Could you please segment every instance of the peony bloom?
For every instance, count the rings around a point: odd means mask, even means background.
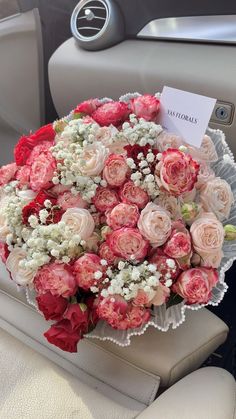
[[[186,304],[207,304],[211,298],[212,292],[213,287],[217,284],[218,280],[218,273],[215,269],[207,268],[192,268],[182,273],[178,278],[175,284],[173,285],[172,290],[186,300]]]
[[[138,261],[144,259],[147,253],[149,245],[147,241],[143,238],[138,229],[132,228],[128,228],[124,227],[117,230],[108,235],[107,242],[111,250],[114,254],[123,258],[127,260],[134,260]]]
[[[33,134],[26,136],[21,137],[15,147],[14,152],[15,161],[18,166],[24,166],[29,158],[34,147],[45,142],[50,142],[52,146],[53,145],[54,139],[56,134],[51,123],[47,125],[42,127]]]
[[[91,114],[92,118],[101,126],[106,126],[113,125],[116,127],[122,124],[127,118],[130,112],[127,104],[122,102],[110,102],[102,105]]]
[[[90,99],[85,101],[81,103],[75,108],[74,113],[76,114],[80,113],[88,115],[91,115],[100,105],[101,107],[101,101],[100,103],[99,99],[95,98],[96,99]]]
[[[27,257],[27,252],[24,250],[20,248],[14,248],[10,253],[6,261],[6,267],[7,269],[10,273],[12,280],[17,284],[21,286],[26,286],[32,283],[36,274],[36,270],[31,268],[21,266],[21,262],[25,260]]]
[[[196,183],[199,169],[199,164],[191,158],[191,156],[184,153],[176,149],[169,149],[162,153],[162,157],[161,161],[157,164],[155,173],[157,183],[161,186],[171,194],[175,196],[179,196],[186,192],[191,191]]]
[[[77,284],[81,288],[87,291],[92,287],[97,285],[103,280],[104,272],[104,268],[101,264],[101,260],[99,256],[90,253],[86,253],[74,262],[73,268]],[[96,273],[98,273],[97,278]]]
[[[81,239],[86,240],[91,236],[94,230],[95,224],[93,218],[90,213],[87,209],[79,208],[69,208],[63,215],[61,219],[70,230],[72,234],[76,234],[80,235]]]
[[[135,185],[132,181],[127,181],[121,188],[119,193],[121,201],[125,203],[138,205],[137,206],[138,208],[143,209],[149,201],[149,197],[146,191],[145,191],[141,188]]]
[[[48,292],[44,293],[46,294],[42,294],[36,297],[36,302],[37,300],[39,310],[42,312],[46,320],[54,320],[58,321],[62,319],[64,313],[68,305],[68,300],[60,296],[55,296]]]
[[[78,162],[79,169],[82,175],[87,176],[96,176],[100,175],[104,167],[106,158],[107,158],[108,154],[108,150],[104,145],[99,142],[95,142],[85,147],[84,146],[82,153],[79,155]]]
[[[154,96],[148,94],[144,94],[146,95],[139,96],[136,98],[130,100],[130,106],[132,113],[134,113],[138,118],[142,118],[148,121],[155,121],[160,108],[160,101]]]
[[[12,180],[13,180],[17,171],[17,167],[16,163],[12,163],[1,167],[0,170],[0,186],[3,186],[10,182]]]
[[[73,274],[70,266],[62,263],[57,262],[53,262],[43,266],[37,273],[34,279],[34,285],[36,290],[39,295],[49,292],[54,296],[58,297],[59,296],[65,297],[73,296],[77,289],[75,278]]]
[[[78,194],[79,195],[74,195],[70,192],[68,191],[66,191],[58,195],[57,201],[57,205],[59,206],[65,211],[70,208],[86,208],[87,206],[87,202],[83,200],[81,196]]]
[[[110,154],[105,163],[105,166],[103,172],[103,176],[104,180],[108,183],[109,186],[114,187],[120,187],[124,183],[128,176],[130,170],[128,164],[127,166],[126,160],[123,155]]]
[[[148,203],[145,208],[141,212],[140,217],[138,223],[138,228],[143,236],[148,240],[149,240],[153,247],[157,247],[163,245],[167,240],[171,233],[171,220],[169,214],[161,207],[152,203]]]
[[[228,218],[230,213],[231,207],[234,201],[234,197],[230,185],[223,179],[217,177],[211,180],[210,180],[201,188],[200,197],[200,201],[204,210],[208,212],[213,212],[220,221],[222,221]]]
[[[122,227],[135,227],[137,224],[139,217],[139,211],[137,206],[123,203],[119,203],[121,204],[116,205],[113,209],[106,214],[107,220],[107,224],[114,230],[118,229]]]
[[[113,190],[109,188],[99,187],[98,187],[96,191],[96,193],[92,201],[99,212],[104,212],[111,209],[119,203],[119,201],[117,193]]]
[[[56,169],[56,161],[49,150],[41,153],[33,160],[30,171],[30,186],[33,191],[40,191],[40,189],[47,189],[51,186],[54,173]]]
[[[190,233],[192,238],[193,247],[195,251],[202,259],[201,266],[209,266],[215,268],[219,267],[222,256],[222,248],[225,234],[224,229],[222,225],[217,219],[213,213],[204,213],[196,220],[195,220],[190,229]]]

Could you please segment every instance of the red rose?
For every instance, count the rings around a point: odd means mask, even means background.
[[[135,204],[137,205],[139,209],[143,209],[149,201],[149,197],[146,191],[145,191],[141,188],[137,186],[131,181],[124,183],[119,192],[119,195],[122,202],[131,204]]]
[[[75,108],[74,113],[82,113],[87,115],[91,115],[100,105],[101,107],[101,103],[97,98],[95,99],[90,99],[85,101],[81,103]]]
[[[148,94],[144,94],[146,95],[140,96],[138,97],[130,100],[130,105],[132,113],[134,113],[137,117],[142,118],[143,118],[148,121],[155,121],[160,108],[160,101],[153,96]]]
[[[79,329],[84,331],[84,333],[86,333],[88,329],[88,310],[86,305],[84,304],[70,304],[64,315],[64,318],[70,321],[72,329],[73,330]]]
[[[162,159],[156,166],[155,172],[156,176],[156,180],[159,184],[161,186],[171,194],[175,196],[179,196],[186,192],[192,191],[197,180],[199,169],[199,164],[193,160],[191,156],[180,151],[180,150],[170,148],[162,153]]]
[[[118,196],[116,192],[108,188],[98,187],[96,191],[96,193],[92,201],[99,212],[104,212],[108,210],[111,209],[119,203],[119,201]]]
[[[144,259],[147,254],[148,249],[149,245],[148,241],[144,239],[138,229],[134,228],[121,228],[117,230],[108,235],[107,242],[110,248],[114,254],[123,258],[127,260],[133,259],[137,261]]]
[[[30,216],[33,215],[37,216],[39,214],[40,208],[38,204],[34,201],[30,202],[30,203],[23,207],[22,212],[22,218],[23,224],[27,224]]]
[[[50,328],[44,335],[48,341],[50,343],[58,347],[64,351],[74,353],[72,352],[77,352],[77,345],[79,340],[83,338],[83,332],[79,328],[74,331],[69,320],[65,319],[51,326]]]
[[[36,298],[38,305],[39,310],[42,312],[46,320],[55,320],[57,321],[62,319],[63,314],[67,308],[68,302],[66,299],[60,296],[53,296],[50,292],[46,292],[45,294],[38,295]]]
[[[148,144],[144,146],[141,146],[137,144],[133,144],[135,145],[128,145],[124,146],[125,151],[126,149],[127,156],[128,158],[132,158],[136,164],[140,163],[140,159],[139,161],[138,156],[140,153],[143,153],[144,157],[146,157],[150,148],[150,145]]]
[[[92,118],[101,126],[108,126],[112,124],[112,125],[117,126],[121,125],[127,118],[130,112],[129,108],[127,104],[122,102],[110,102],[104,104],[97,109],[92,113]]]
[[[218,281],[219,277],[217,270],[212,268],[193,268],[186,271],[181,274],[172,288],[173,291],[178,294],[186,300],[187,304],[207,304],[210,299],[212,294],[212,290]]]
[[[45,141],[48,141],[53,142],[53,141],[55,137],[55,132],[53,128],[52,124],[47,124],[49,125],[44,126],[38,130],[33,134],[29,136],[22,136],[15,147],[14,151],[14,155],[16,163],[19,166],[23,166],[26,162],[35,146]]]
[[[0,257],[3,263],[6,263],[6,261],[10,253],[8,249],[8,245],[6,243],[0,242]]]
[[[116,154],[110,154],[105,163],[105,166],[103,170],[103,177],[110,186],[115,187],[120,187],[125,181],[130,171],[129,167],[124,156]]]
[[[29,217],[32,215],[38,216],[40,210],[44,208],[44,204],[45,200],[50,200],[53,206],[54,205],[56,204],[56,198],[54,198],[50,195],[43,191],[40,191],[32,202],[31,202],[24,207],[23,206],[22,213],[23,223],[27,225]],[[47,224],[59,222],[61,218],[63,213],[61,210],[57,209],[53,209],[50,211],[50,215],[47,219]]]

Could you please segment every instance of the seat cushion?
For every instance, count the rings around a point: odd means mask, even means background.
[[[0,369],[1,373],[0,388],[0,418],[14,419],[17,418],[31,419],[35,418],[40,419],[70,419],[74,418],[79,419],[130,419],[136,416],[138,412],[124,407],[107,398],[84,384],[67,372],[11,336],[0,328]]]

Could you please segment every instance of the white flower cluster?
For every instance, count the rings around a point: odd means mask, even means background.
[[[133,299],[137,296],[139,290],[143,290],[148,294],[154,294],[159,284],[160,274],[154,264],[150,264],[146,261],[141,264],[134,266],[128,262],[120,261],[118,265],[118,269],[112,271],[112,268],[108,268],[106,272],[108,277],[104,279],[104,284],[109,283],[109,285],[106,289],[102,290],[101,295],[106,298],[111,295],[119,295],[123,296],[125,300],[129,301]]]
[[[163,130],[161,126],[156,124],[153,122],[149,122],[142,118],[138,119],[134,114],[129,115],[130,122],[125,122],[122,126],[122,131],[116,135],[122,139],[122,140],[126,140],[128,144],[133,145],[137,144],[141,146],[146,146],[148,143],[151,146],[153,146],[157,137]]]
[[[127,163],[133,172],[131,175],[131,180],[134,182],[135,186],[139,186],[146,191],[151,198],[154,199],[158,196],[160,192],[151,168],[156,159],[156,157],[150,148],[147,155],[145,158],[143,153],[139,153],[138,156],[139,163],[137,165],[132,158],[127,158]]]

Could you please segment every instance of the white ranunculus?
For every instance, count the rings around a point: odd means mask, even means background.
[[[19,248],[14,248],[11,252],[7,259],[6,263],[6,267],[10,273],[13,280],[15,282],[19,285],[23,286],[27,286],[28,285],[32,282],[37,271],[37,270],[30,268],[26,267],[24,268],[20,266],[20,262],[26,258],[27,254],[23,249]]]
[[[79,234],[82,240],[87,240],[92,234],[94,230],[95,224],[93,218],[88,210],[80,208],[69,208],[63,215],[61,221],[63,221],[67,227],[69,227],[72,234]]]
[[[107,158],[108,154],[108,150],[103,144],[99,142],[96,142],[83,148],[83,152],[80,154],[79,159],[79,168],[82,174],[86,176],[96,176],[100,175],[104,167],[106,158]]]

